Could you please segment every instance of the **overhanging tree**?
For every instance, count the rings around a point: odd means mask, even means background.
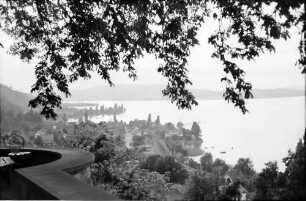
[[[20,56],[21,60],[29,61],[37,57],[38,62],[35,68],[36,82],[30,91],[38,94],[28,103],[32,107],[42,106],[41,114],[48,118],[57,116],[53,109],[60,106],[62,101],[61,97],[55,93],[55,89],[70,97],[69,84],[81,78],[87,79],[91,77],[90,73],[95,71],[112,86],[110,71],[117,71],[121,69],[132,79],[137,79],[137,74],[133,62],[145,53],[152,54],[162,61],[162,65],[158,67],[158,71],[169,80],[162,93],[168,97],[181,109],[191,109],[192,105],[198,104],[193,95],[185,87],[192,84],[187,75],[188,59],[190,52],[190,48],[198,44],[197,35],[200,26],[208,18],[214,18],[219,24],[219,29],[211,35],[208,42],[216,48],[212,57],[218,58],[222,63],[226,75],[220,80],[226,83],[224,98],[241,109],[243,113],[247,112],[244,100],[252,97],[251,91],[252,85],[244,80],[245,72],[235,62],[235,58],[251,60],[257,57],[262,52],[275,50],[270,39],[289,38],[289,28],[294,26],[298,27],[302,36],[299,47],[300,53],[300,58],[297,62],[304,74],[306,72],[305,61],[305,3],[301,0],[290,1],[282,0],[179,0],[175,1],[165,0],[84,0],[80,1],[68,0],[0,0],[0,30],[15,38],[15,42],[10,48],[11,53]],[[263,8],[267,5],[273,9],[273,13],[267,13]],[[236,46],[228,43],[228,39],[237,41]],[[262,30],[262,34],[257,34],[258,30]]]
[[[200,138],[202,132],[200,127],[197,122],[193,122],[191,129],[192,134],[198,139],[199,138]]]

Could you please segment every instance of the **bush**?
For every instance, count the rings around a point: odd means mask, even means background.
[[[188,156],[199,156],[203,154],[204,152],[202,149],[198,148],[186,148]]]
[[[188,173],[180,163],[172,156],[168,156],[164,157],[159,155],[152,155],[154,156],[150,156],[141,164],[140,168],[147,169],[151,171],[155,171],[161,174],[165,174],[166,172],[170,172],[170,182],[182,184],[185,184],[185,181],[188,177]]]
[[[111,182],[105,183],[100,182],[96,185],[116,195],[125,200],[144,200],[153,201],[162,200],[170,190],[171,183],[169,183],[169,174],[164,174],[162,175],[156,172],[151,172],[148,170],[139,168],[138,161],[130,160],[132,161],[127,161],[121,164],[114,164],[108,167],[108,172],[111,176],[112,180]],[[100,174],[99,178],[104,174],[99,167],[94,168],[95,172]]]
[[[43,141],[41,137],[41,136],[38,135],[35,139],[33,143],[38,146],[43,146]]]
[[[210,174],[202,172],[196,172],[196,173],[192,175],[190,180],[188,184],[188,189],[186,194],[188,198],[187,200],[197,201],[208,200],[217,200],[220,194],[219,189],[219,183],[217,178],[215,178]]]
[[[145,140],[145,136],[139,136],[135,135],[137,136],[133,136],[131,145],[134,147],[139,146],[144,144]]]
[[[200,163],[199,163],[194,160],[190,158],[188,161],[188,166],[195,169],[199,169],[200,167]]]

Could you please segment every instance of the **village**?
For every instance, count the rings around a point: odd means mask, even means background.
[[[157,156],[168,157],[173,157],[183,168],[187,173],[188,176],[185,183],[176,183],[174,190],[167,194],[170,200],[177,199],[183,199],[188,190],[193,175],[204,174],[209,178],[215,178],[218,184],[218,190],[224,194],[229,187],[237,185],[236,181],[242,181],[249,187],[250,192],[243,185],[239,183],[237,188],[240,200],[246,200],[254,197],[254,186],[255,172],[247,174],[219,159],[213,161],[212,157],[202,157],[199,163],[188,157],[192,156],[209,155],[209,153],[205,153],[201,148],[203,142],[201,129],[197,122],[193,122],[191,129],[184,128],[183,122],[179,122],[175,125],[169,122],[164,125],[160,123],[159,115],[153,122],[149,113],[147,120],[134,120],[127,123],[117,120],[115,115],[112,121],[96,124],[90,121],[86,116],[77,122],[70,122],[64,119],[56,121],[45,121],[43,127],[35,132],[14,131],[24,138],[28,147],[63,149],[72,149],[76,148],[85,149],[93,145],[94,141],[103,133],[113,139],[116,146],[115,150],[141,150],[134,154],[133,158],[139,161],[146,161],[147,158],[153,158]]]

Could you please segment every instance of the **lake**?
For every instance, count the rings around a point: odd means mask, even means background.
[[[305,126],[305,97],[289,97],[287,98],[259,99],[247,100],[247,106],[249,113],[243,115],[238,108],[234,108],[232,104],[229,104],[223,100],[199,100],[199,106],[194,107],[192,111],[184,111],[178,110],[176,106],[168,101],[91,101],[89,102],[102,104],[113,107],[114,103],[123,104],[126,109],[126,113],[117,116],[118,121],[122,120],[128,123],[130,120],[139,119],[147,119],[149,113],[151,113],[153,122],[156,118],[158,114],[162,123],[171,122],[175,124],[179,121],[183,122],[185,128],[190,128],[194,121],[198,122],[201,128],[203,141],[202,147],[204,150],[213,154],[214,159],[218,157],[233,165],[237,163],[238,158],[243,157],[250,157],[253,162],[255,170],[259,173],[268,161],[277,161],[279,166],[279,170],[284,171],[285,167],[281,160],[287,155],[289,149],[294,150],[299,139],[303,137]],[[99,116],[91,119],[93,122],[107,121],[114,118],[107,116]],[[200,157],[193,157],[198,161]],[[227,152],[223,154],[219,152]]]

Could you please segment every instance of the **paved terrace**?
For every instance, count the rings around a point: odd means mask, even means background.
[[[11,176],[11,183],[8,185],[5,179],[6,175],[2,170],[0,181],[0,199],[11,199],[15,200],[19,199],[44,200],[111,200],[119,200],[116,196],[88,184],[90,179],[90,170],[89,166],[94,162],[94,155],[88,152],[77,150],[64,150],[42,149],[23,149],[22,151],[31,151],[31,159],[21,167],[16,164]],[[0,149],[0,156],[7,156],[8,150],[4,149]]]

